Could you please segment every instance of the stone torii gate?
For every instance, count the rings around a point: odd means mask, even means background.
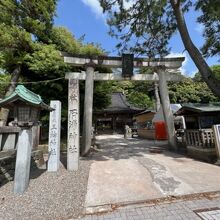
[[[185,58],[184,57],[172,58],[156,58],[152,59],[140,58],[136,58],[132,59],[132,67],[137,68],[142,68],[142,67],[154,69],[153,74],[126,74],[120,75],[112,73],[100,73],[94,71],[95,67],[120,68],[126,64],[121,57],[95,56],[90,57],[86,56],[71,56],[63,52],[64,62],[65,62],[75,66],[85,67],[86,71],[66,73],[65,78],[69,80],[68,87],[68,128],[67,161],[67,170],[77,170],[80,150],[79,143],[79,138],[80,134],[79,127],[79,80],[85,80],[85,93],[84,108],[83,129],[83,133],[81,151],[82,155],[85,155],[89,150],[91,146],[92,121],[93,105],[93,92],[94,80],[125,80],[148,81],[155,81],[159,82],[159,89],[164,116],[168,133],[168,141],[171,149],[176,150],[175,130],[174,127],[173,115],[171,109],[167,86],[167,81],[179,81],[183,78],[179,75],[176,75],[179,71]]]

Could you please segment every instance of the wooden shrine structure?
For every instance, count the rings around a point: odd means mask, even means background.
[[[111,95],[111,103],[104,109],[94,111],[93,115],[95,124],[95,129],[96,133],[100,134],[111,133],[124,133],[125,125],[132,126],[133,126],[133,117],[137,114],[141,113],[146,109],[142,108],[138,108],[133,105],[129,103],[125,95],[121,92],[113,92]]]

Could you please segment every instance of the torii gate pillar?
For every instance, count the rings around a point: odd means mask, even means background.
[[[168,137],[169,146],[171,149],[176,151],[177,149],[175,134],[174,121],[174,117],[171,108],[168,90],[167,85],[166,74],[165,70],[158,68],[157,73],[159,77],[159,89],[161,100],[164,118],[165,119]]]
[[[87,154],[91,147],[91,143],[92,127],[92,123],[93,105],[93,96],[94,78],[94,67],[92,66],[87,66],[86,69],[85,89],[85,91],[84,108],[83,127],[82,144],[81,153],[83,156]]]

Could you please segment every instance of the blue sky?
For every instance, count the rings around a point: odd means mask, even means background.
[[[103,49],[108,52],[112,55],[117,55],[117,50],[114,48],[117,43],[116,39],[110,37],[108,34],[109,27],[106,24],[105,16],[102,14],[102,10],[97,0],[59,0],[57,11],[57,16],[55,19],[55,25],[67,27],[74,35],[77,39],[78,38],[85,34],[85,42],[92,42],[100,44]],[[192,76],[197,70],[194,64],[186,52],[184,52],[184,47],[182,43],[181,39],[178,33],[172,37],[170,42],[171,52],[170,56],[185,56],[186,59],[183,65],[182,71],[185,75]],[[202,25],[196,23],[196,17],[198,16],[198,12],[189,11],[185,16],[189,31],[193,41],[197,47],[201,47],[203,43],[203,39],[202,34],[203,29]],[[209,59],[207,61],[209,65],[217,64],[218,60],[217,56]]]

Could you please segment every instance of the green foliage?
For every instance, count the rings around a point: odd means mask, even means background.
[[[203,13],[198,18],[198,22],[204,25],[205,29],[203,35],[205,38],[205,43],[202,49],[203,53],[207,56],[219,55],[220,51],[220,7],[219,0],[196,0],[198,1],[186,0],[176,1],[160,0],[156,1],[144,0],[135,1],[131,0],[124,1],[120,0],[99,0],[103,9],[108,15],[108,23],[110,27],[110,35],[115,37],[120,40],[118,47],[125,51],[131,50],[130,51],[140,54],[140,53],[145,54],[150,57],[163,56],[169,52],[168,44],[171,37],[176,31],[178,27],[176,20],[176,16],[173,9],[180,6],[180,10],[184,13],[188,11],[193,5],[195,10],[199,10]]]
[[[94,88],[95,88],[94,92],[94,96],[93,105],[95,110],[100,110],[106,108],[111,102],[111,89],[109,88],[109,84],[103,81],[104,82],[95,82]]]
[[[65,73],[71,71],[80,71],[84,69],[73,67],[64,63],[59,51],[64,51],[72,54],[95,55],[102,55],[104,52],[99,45],[91,43],[84,44],[82,40],[75,39],[72,33],[63,27],[53,27],[53,18],[55,14],[56,0],[34,0],[30,1],[26,0],[22,0],[18,1],[14,0],[5,0],[0,2],[0,68],[2,72],[12,73],[17,66],[21,66],[21,76],[23,81],[28,82],[33,82],[48,80],[58,78],[63,78],[56,81],[42,82],[26,85],[29,89],[41,95],[46,103],[48,103],[52,100],[62,100],[62,117],[63,127],[66,127],[67,123],[68,101],[68,81],[64,79]],[[94,108],[104,108],[110,101],[108,94],[107,88],[100,83],[95,83],[94,100]],[[48,123],[48,112],[42,113],[42,119],[44,123]],[[81,81],[81,98],[84,97],[84,83]],[[4,93],[6,86],[1,85],[0,92]],[[83,98],[81,100],[83,103]]]
[[[51,43],[56,45],[57,50],[64,51],[73,54],[79,54],[80,50],[81,45],[82,46],[80,42],[75,39],[72,33],[68,31],[65,27],[53,27],[50,38],[50,41]]]
[[[55,45],[47,45],[40,43],[36,43],[34,47],[34,52],[32,53],[27,54],[24,58],[25,63],[27,66],[29,71],[31,71],[37,74],[39,73],[45,77],[46,78],[54,78],[54,75],[50,75],[47,73],[57,73],[63,70],[63,69],[66,65],[63,60],[63,59],[60,55],[59,51],[57,50]]]
[[[193,78],[193,81],[198,82],[202,82],[203,80],[201,75],[198,71]]]
[[[169,48],[167,47],[169,40],[174,32],[176,31],[177,26],[175,18],[170,2],[166,0],[150,1],[143,0],[135,1],[130,0],[126,1],[118,0],[100,0],[100,3],[104,10],[104,12],[108,12],[108,23],[110,26],[110,34],[115,37],[121,41],[117,46],[124,51],[129,51],[140,54],[145,54],[150,57],[160,56],[164,56],[169,52]],[[185,0],[181,0],[183,11],[187,11],[191,4],[191,1]]]
[[[144,108],[153,108],[154,104],[154,93],[152,93],[153,89],[153,84],[150,82],[139,82],[136,81],[132,82],[133,87],[131,88],[127,94],[128,101],[130,102],[137,107]]]
[[[153,103],[153,97],[151,93],[152,88],[152,84],[148,82],[144,82],[126,81],[113,81],[107,83],[110,92],[121,92],[126,95],[127,98],[130,103],[137,107],[144,108],[152,108],[154,104]]]
[[[203,35],[205,38],[205,43],[203,47],[202,48],[203,53],[207,56],[220,55],[220,5],[219,0],[197,0],[196,5],[196,9],[202,11],[202,15],[198,17],[198,22],[204,25],[204,30]]]
[[[211,67],[212,73],[214,74],[215,78],[220,80],[220,65],[214,65],[212,66]],[[194,81],[199,82],[204,82],[204,80],[203,80],[200,72],[198,72],[198,74],[197,72],[193,78]]]
[[[0,2],[0,15],[1,13],[0,22],[2,24],[4,24],[9,27],[19,27],[27,32],[32,34],[35,38],[40,39],[47,39],[48,35],[53,23],[53,18],[55,14],[56,4],[56,0],[31,0],[33,1],[25,0],[5,0]]]
[[[110,85],[111,91],[114,92],[121,92],[125,94],[126,96],[129,92],[134,86],[132,82],[133,81],[113,81],[109,83]]]
[[[51,43],[56,45],[56,49],[58,50],[67,52],[71,54],[93,55],[102,55],[105,53],[104,52],[100,46],[100,45],[92,43],[88,43],[86,44],[84,43],[80,40],[75,39],[74,35],[68,30],[64,27],[53,27],[50,38],[50,41]]]
[[[4,98],[5,94],[8,84],[4,84],[10,81],[10,79],[9,75],[5,74],[1,74],[0,72],[0,83],[1,81],[0,86],[0,98]]]
[[[55,0],[32,0],[34,1],[22,0],[18,1],[14,0],[5,0],[0,2],[0,52],[4,58],[4,62],[1,67],[5,69],[10,73],[14,70],[15,66],[22,65],[24,61],[24,57],[29,53],[32,53],[34,49],[36,41],[42,41],[47,42],[48,38],[53,22],[53,18],[55,14],[56,2]]]
[[[211,68],[213,72],[213,73],[218,80],[220,80],[220,65],[215,65],[211,67]]]
[[[204,103],[215,102],[220,101],[220,99],[214,95],[208,87],[205,82],[199,81],[194,81],[190,78],[187,78],[182,81],[177,83],[170,83],[169,86],[169,92],[171,103]]]
[[[131,0],[99,0],[104,12],[108,15],[108,23],[110,27],[110,35],[116,37],[120,42],[117,46],[121,52],[129,52],[146,55],[149,57],[163,57],[171,50],[168,46],[169,41],[173,34],[178,30],[185,48],[188,52],[197,67],[200,71],[209,88],[220,97],[220,92],[217,79],[212,75],[212,72],[200,52],[193,43],[188,32],[187,25],[185,24],[184,13],[190,10],[192,6],[196,7],[193,9],[201,10],[202,14],[198,19],[199,22],[205,25],[205,30],[204,34],[206,42],[203,48],[203,53],[207,56],[218,55],[220,52],[220,7],[219,0],[199,0],[195,1],[189,0],[156,0],[158,1],[144,0],[135,1]]]
[[[130,92],[127,96],[128,100],[128,101],[137,107],[144,108],[149,108],[153,107],[154,104],[153,101],[148,95],[141,92],[135,91]]]
[[[101,49],[100,45],[92,43],[87,43],[89,44],[86,44],[82,46],[81,46],[80,50],[80,54],[85,55],[103,55],[104,53],[103,49]]]

